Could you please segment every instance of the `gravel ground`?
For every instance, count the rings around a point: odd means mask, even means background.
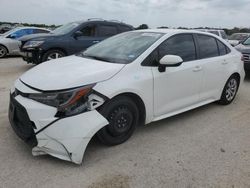
[[[9,89],[13,84],[14,80],[18,78],[21,74],[34,66],[25,64],[20,58],[15,57],[13,58],[0,59],[0,187],[12,188],[13,187],[66,187],[83,188],[87,187],[94,188],[125,187],[138,187],[145,188],[150,187],[179,188],[199,188],[203,187],[220,188],[250,188],[250,78],[247,78],[243,84],[235,101],[230,106],[220,106],[216,104],[207,105],[198,109],[139,128],[131,139],[125,143],[121,145],[113,147],[106,147],[93,140],[88,147],[83,164],[79,166],[47,156],[35,157],[31,156],[31,149],[21,141],[14,133],[9,124],[7,116],[7,112],[9,97]]]

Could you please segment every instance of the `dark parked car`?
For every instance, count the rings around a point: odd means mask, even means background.
[[[90,19],[86,21],[81,21],[69,23],[58,28],[48,34],[38,34],[20,38],[21,44],[20,50],[24,60],[30,63],[38,64],[42,62],[70,55],[77,53],[86,49],[92,45],[97,43],[111,36],[124,32],[133,30],[132,26],[120,22],[114,21],[98,20],[94,20]]]
[[[250,37],[243,42],[235,47],[238,51],[240,51],[243,55],[244,64],[245,72],[250,75]]]

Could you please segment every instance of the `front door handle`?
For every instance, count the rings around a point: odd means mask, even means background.
[[[202,67],[200,66],[195,66],[195,69],[194,67],[193,72],[198,72],[202,70]]]
[[[93,41],[93,43],[99,43],[101,41]]]

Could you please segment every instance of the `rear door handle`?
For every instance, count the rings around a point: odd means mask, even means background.
[[[93,43],[99,43],[101,41],[93,41]]]
[[[194,67],[193,72],[198,72],[202,70],[202,67],[200,66],[195,66],[195,69]]]

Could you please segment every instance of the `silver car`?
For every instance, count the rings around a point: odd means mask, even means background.
[[[236,33],[232,34],[229,38],[229,42],[232,46],[236,46],[244,41],[250,37],[250,33]]]
[[[245,71],[249,76],[250,74],[250,37],[235,47],[237,50],[241,52],[243,56],[244,64]]]
[[[199,31],[211,33],[216,35],[224,39],[224,40],[228,40],[228,37],[224,30],[220,29],[222,30],[218,29],[195,29]]]
[[[34,27],[18,27],[16,28],[11,30],[1,35],[0,36],[0,58],[1,58],[7,55],[18,55],[19,53],[19,47],[20,41],[16,40],[19,38],[26,35],[42,33],[49,33],[50,31],[46,29]]]

